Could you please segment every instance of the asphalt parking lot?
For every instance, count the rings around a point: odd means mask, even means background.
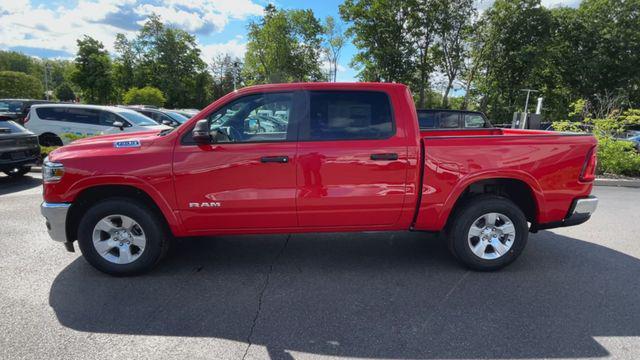
[[[148,275],[132,278],[113,278],[95,271],[76,253],[69,253],[48,238],[38,207],[42,197],[38,173],[19,180],[0,177],[0,359],[111,359],[115,358],[140,359],[174,358],[197,359],[304,359],[367,358],[378,359],[595,358],[640,359],[640,189],[599,187],[594,190],[601,203],[592,220],[582,226],[533,233],[522,257],[507,269],[493,273],[469,272],[456,264],[436,237],[418,233],[327,234],[201,238],[179,241],[166,261]]]

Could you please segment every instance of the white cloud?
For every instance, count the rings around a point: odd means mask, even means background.
[[[255,3],[251,0],[165,0],[160,5],[143,4],[136,7],[136,13],[147,16],[154,12],[159,15],[168,23],[192,32],[202,31],[207,33],[213,31],[220,31],[228,24],[229,20],[242,20],[252,16],[257,16],[263,14],[263,7]]]
[[[217,55],[223,55],[227,54],[243,59],[246,49],[246,43],[241,41],[243,40],[241,36],[239,36],[229,41],[224,43],[220,43],[204,45],[201,44],[199,45],[202,50],[202,54],[201,56],[205,62],[210,63],[212,58]]]
[[[73,55],[77,49],[76,40],[87,34],[102,42],[108,50],[113,51],[113,43],[117,33],[133,36],[138,28],[152,12],[159,14],[167,25],[178,27],[190,32],[204,34],[223,30],[230,20],[243,20],[251,16],[262,14],[263,8],[251,0],[156,0],[153,5],[137,0],[80,0],[72,6],[35,5],[29,0],[0,0],[0,48],[24,47],[60,51]],[[212,48],[226,46],[235,53],[244,53],[244,46],[237,39],[224,44],[213,45]]]

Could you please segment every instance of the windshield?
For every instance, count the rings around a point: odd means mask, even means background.
[[[22,110],[22,106],[23,102],[21,101],[1,100],[0,101],[0,112],[21,112]]]
[[[189,119],[188,118],[179,113],[170,111],[166,111],[165,114],[172,118],[174,120],[181,124],[182,124]]]
[[[154,126],[159,124],[147,116],[146,116],[134,111],[121,111],[117,113],[123,117],[130,122],[136,125],[141,126]]]

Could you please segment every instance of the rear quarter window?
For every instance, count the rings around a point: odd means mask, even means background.
[[[386,93],[369,91],[310,91],[309,95],[310,107],[308,123],[301,135],[301,140],[346,140],[385,139],[395,134],[395,128],[390,101]]]

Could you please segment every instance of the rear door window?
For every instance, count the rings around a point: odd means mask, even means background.
[[[37,116],[42,120],[65,121],[66,115],[66,109],[62,107],[45,107],[43,108],[37,108],[36,111]]]
[[[390,102],[388,97],[385,93],[368,91],[309,91],[310,110],[308,122],[304,124],[300,136],[301,140],[346,140],[385,139],[395,134],[395,129]]]
[[[70,122],[92,125],[98,125],[99,115],[99,110],[80,108],[67,108],[66,120]]]
[[[445,112],[441,112],[439,118],[439,127],[442,128],[459,128],[460,126],[459,121],[459,117],[460,117],[458,113]]]

